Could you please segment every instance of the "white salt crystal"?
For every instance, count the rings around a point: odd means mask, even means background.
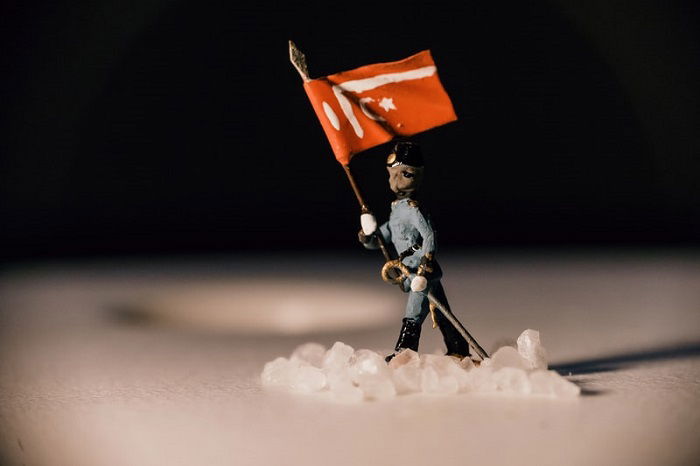
[[[529,369],[529,363],[520,354],[515,348],[509,346],[505,346],[498,349],[495,353],[491,355],[490,361],[488,364],[495,370],[502,368],[508,367],[524,369]]]
[[[324,357],[326,353],[326,349],[323,345],[316,343],[306,343],[296,348],[289,359],[292,361],[299,361],[307,363],[318,368],[322,367]]]
[[[458,368],[457,364],[454,358],[447,356],[441,355],[425,354],[420,359],[421,363],[421,367],[431,367],[436,370],[440,374],[445,375],[449,373],[451,368],[455,367]]]
[[[431,365],[427,365],[422,368],[421,375],[421,388],[423,392],[428,394],[443,395],[454,394],[459,391],[459,384],[455,377],[447,375],[440,376],[437,370]]]
[[[554,388],[553,392],[555,397],[562,398],[570,398],[579,396],[581,390],[579,386],[562,377],[554,371],[547,371],[557,377],[554,378],[555,382],[553,382]]]
[[[283,357],[279,357],[274,360],[265,364],[261,377],[264,386],[290,386],[296,372],[296,367],[292,367],[289,360]]]
[[[303,392],[311,392],[318,391],[324,388],[326,384],[326,377],[320,369],[303,362],[290,360],[280,357],[266,364],[261,375],[263,385],[287,387],[294,391]]]
[[[382,400],[395,397],[397,393],[396,388],[390,376],[386,377],[381,375],[371,374],[364,374],[359,376],[357,382],[358,387],[364,394],[367,399],[376,400]]]
[[[510,367],[504,367],[493,372],[492,378],[497,391],[508,394],[519,395],[528,395],[531,391],[531,385],[526,372],[522,369]]]
[[[349,364],[350,359],[353,355],[354,351],[352,347],[341,342],[337,342],[325,353],[322,364],[324,369],[334,370],[346,368]]]
[[[439,377],[436,370],[429,366],[427,367],[423,367],[421,371],[421,390],[426,393],[433,393],[439,391]]]
[[[460,360],[458,364],[463,370],[468,371],[475,367],[475,365],[473,361],[470,357],[465,357]]]
[[[523,332],[517,339],[517,345],[519,354],[527,361],[529,369],[547,369],[547,356],[544,347],[541,345],[539,332],[535,330],[529,329]]]
[[[450,356],[444,356],[441,362],[441,367],[445,374],[452,376],[457,377],[465,373],[464,369],[461,365],[461,359]]]
[[[393,373],[393,378],[396,389],[398,393],[403,394],[412,393],[421,391],[421,370],[418,364],[409,364],[398,367]]]
[[[440,378],[440,394],[445,395],[454,394],[458,393],[460,387],[459,382],[456,377],[450,376],[445,376]]]
[[[580,393],[580,387],[565,379],[554,371],[536,370],[529,374],[533,394],[564,398],[577,397]]]
[[[389,368],[383,357],[376,352],[364,349],[362,349],[357,351],[351,359],[351,371],[355,376],[359,376],[365,374],[380,375],[389,378],[391,373]]]
[[[307,365],[301,365],[296,371],[293,382],[291,384],[291,388],[295,391],[306,393],[315,392],[324,388],[326,384],[326,375],[318,368]]]
[[[493,369],[487,365],[486,366],[482,364],[480,367],[470,371],[467,377],[462,379],[461,387],[461,391],[467,392],[482,393],[493,392],[497,391],[497,386],[493,377]]]
[[[412,365],[416,366],[420,364],[420,361],[418,353],[410,349],[405,349],[397,353],[395,357],[390,360],[389,367],[393,369],[397,369],[402,366]]]
[[[326,376],[327,384],[331,391],[343,390],[349,387],[354,387],[355,385],[351,377],[351,374],[346,370],[323,370]]]
[[[383,357],[377,353],[369,350],[358,350],[351,359],[351,366],[350,371],[352,378],[355,383],[364,393],[366,398],[371,399],[385,399],[393,397],[397,394],[392,378],[391,370],[388,366]]]
[[[529,373],[529,377],[532,387],[532,391],[534,394],[545,395],[552,395],[553,391],[550,374],[547,371],[540,370]]]
[[[417,392],[421,391],[421,373],[420,366],[421,362],[418,353],[410,349],[404,349],[397,354],[390,362],[388,367],[393,370],[393,379],[397,392],[403,394]]]

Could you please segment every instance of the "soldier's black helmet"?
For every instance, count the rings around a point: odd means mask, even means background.
[[[421,148],[417,143],[410,141],[397,141],[392,152],[387,159],[387,167],[392,167],[403,164],[404,165],[408,165],[414,167],[423,167],[424,165]]]

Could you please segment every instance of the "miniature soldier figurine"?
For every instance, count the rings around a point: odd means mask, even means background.
[[[414,198],[423,177],[423,160],[420,147],[413,142],[398,141],[387,159],[387,168],[389,175],[389,186],[396,196],[396,200],[392,202],[389,221],[385,223],[377,230],[376,221],[372,215],[366,213],[361,216],[362,228],[358,235],[360,241],[367,249],[377,249],[379,245],[376,235],[380,234],[386,243],[392,243],[399,254],[400,267],[408,271],[407,277],[399,284],[404,291],[409,293],[405,316],[398,340],[395,347],[395,352],[386,358],[388,363],[400,350],[408,348],[417,352],[422,325],[427,315],[431,313],[434,327],[439,326],[447,349],[447,354],[461,358],[470,356],[468,342],[440,312],[435,312],[427,296],[430,291],[436,299],[449,309],[444,290],[440,281],[442,272],[434,257],[436,247],[433,228],[428,218],[422,213],[418,203]]]

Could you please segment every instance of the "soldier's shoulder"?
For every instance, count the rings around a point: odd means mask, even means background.
[[[424,205],[423,205],[418,201],[413,199],[409,199],[408,203],[407,201],[407,206],[410,211],[414,211],[417,215],[419,213],[424,216],[426,216],[427,215],[426,210]]]

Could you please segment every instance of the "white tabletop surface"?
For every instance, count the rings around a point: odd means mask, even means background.
[[[351,405],[329,403],[316,398],[266,391],[260,387],[259,374],[265,362],[288,354],[300,343],[314,340],[328,346],[338,339],[356,348],[386,350],[394,345],[406,297],[378,278],[378,257],[361,252],[353,256],[310,255],[253,257],[232,256],[198,260],[120,261],[13,267],[0,275],[0,460],[9,465],[357,465],[700,465],[700,254],[678,251],[672,253],[441,255],[445,288],[454,312],[487,350],[513,341],[525,328],[539,329],[552,364],[581,386],[584,394],[575,401],[466,395],[446,397],[416,396]],[[425,325],[421,351],[440,349],[439,333]]]

